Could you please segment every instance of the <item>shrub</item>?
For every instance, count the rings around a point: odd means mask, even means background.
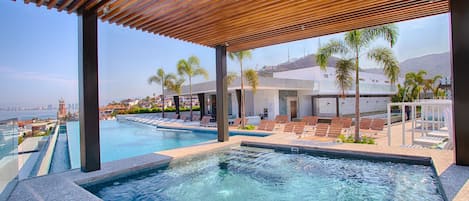
[[[243,128],[241,129],[246,130],[254,130],[255,128],[255,126],[253,125],[249,125],[251,124],[247,125]]]
[[[355,141],[354,137],[352,135],[346,136],[342,134],[338,136],[338,141],[342,142],[343,143],[350,143],[367,144],[375,144],[375,142],[373,138],[365,136],[362,136],[360,140],[359,141]]]

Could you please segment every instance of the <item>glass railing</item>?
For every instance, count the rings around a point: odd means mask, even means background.
[[[18,128],[16,119],[11,119],[9,120],[0,120],[0,200],[6,200],[6,199],[16,184],[18,180]]]

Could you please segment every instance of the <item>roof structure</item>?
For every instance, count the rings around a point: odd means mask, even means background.
[[[59,11],[76,12],[81,9],[89,10],[93,9],[97,10],[98,16],[102,21],[177,39],[210,47],[218,45],[226,45],[228,51],[233,52],[319,36],[407,20],[449,12],[448,0],[308,0],[300,0],[296,1],[282,0],[225,0],[221,1],[213,0],[24,0],[25,3],[34,3],[38,6],[46,6],[50,9],[55,8]]]

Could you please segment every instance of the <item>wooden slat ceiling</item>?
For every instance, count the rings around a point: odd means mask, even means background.
[[[424,17],[449,12],[448,0],[134,0],[24,0],[25,3],[31,3],[49,8],[56,8],[60,11],[64,10],[70,13],[75,12],[79,9],[97,9],[99,18],[103,21],[198,44],[210,47],[218,45],[228,45],[227,49],[232,52],[266,46],[362,28]]]

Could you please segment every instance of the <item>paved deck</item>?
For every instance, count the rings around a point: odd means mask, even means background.
[[[244,141],[273,144],[284,146],[297,146],[313,148],[320,148],[341,151],[350,151],[408,156],[431,157],[437,173],[440,177],[443,187],[449,200],[464,201],[469,200],[469,167],[456,166],[454,163],[454,153],[450,150],[420,149],[401,147],[402,136],[397,125],[393,130],[391,147],[387,145],[387,136],[383,133],[376,136],[377,145],[353,144],[349,144],[335,143],[333,139],[323,138],[317,138],[313,141],[310,137],[300,138],[293,134],[289,134],[278,132],[266,137],[240,136],[236,136],[230,137],[230,141],[221,143],[213,141],[194,146],[168,150],[103,164],[102,170],[89,173],[84,173],[77,170],[73,170],[63,173],[24,180],[19,182],[18,186],[11,195],[10,200],[65,200],[96,200],[96,198],[87,191],[80,187],[79,185],[111,179],[145,169],[163,166],[169,162],[190,156],[204,153],[233,146],[238,146]],[[168,127],[191,128],[188,126],[183,126],[175,124],[167,124]],[[202,128],[213,130],[215,128]],[[49,185],[42,185],[47,182]]]

